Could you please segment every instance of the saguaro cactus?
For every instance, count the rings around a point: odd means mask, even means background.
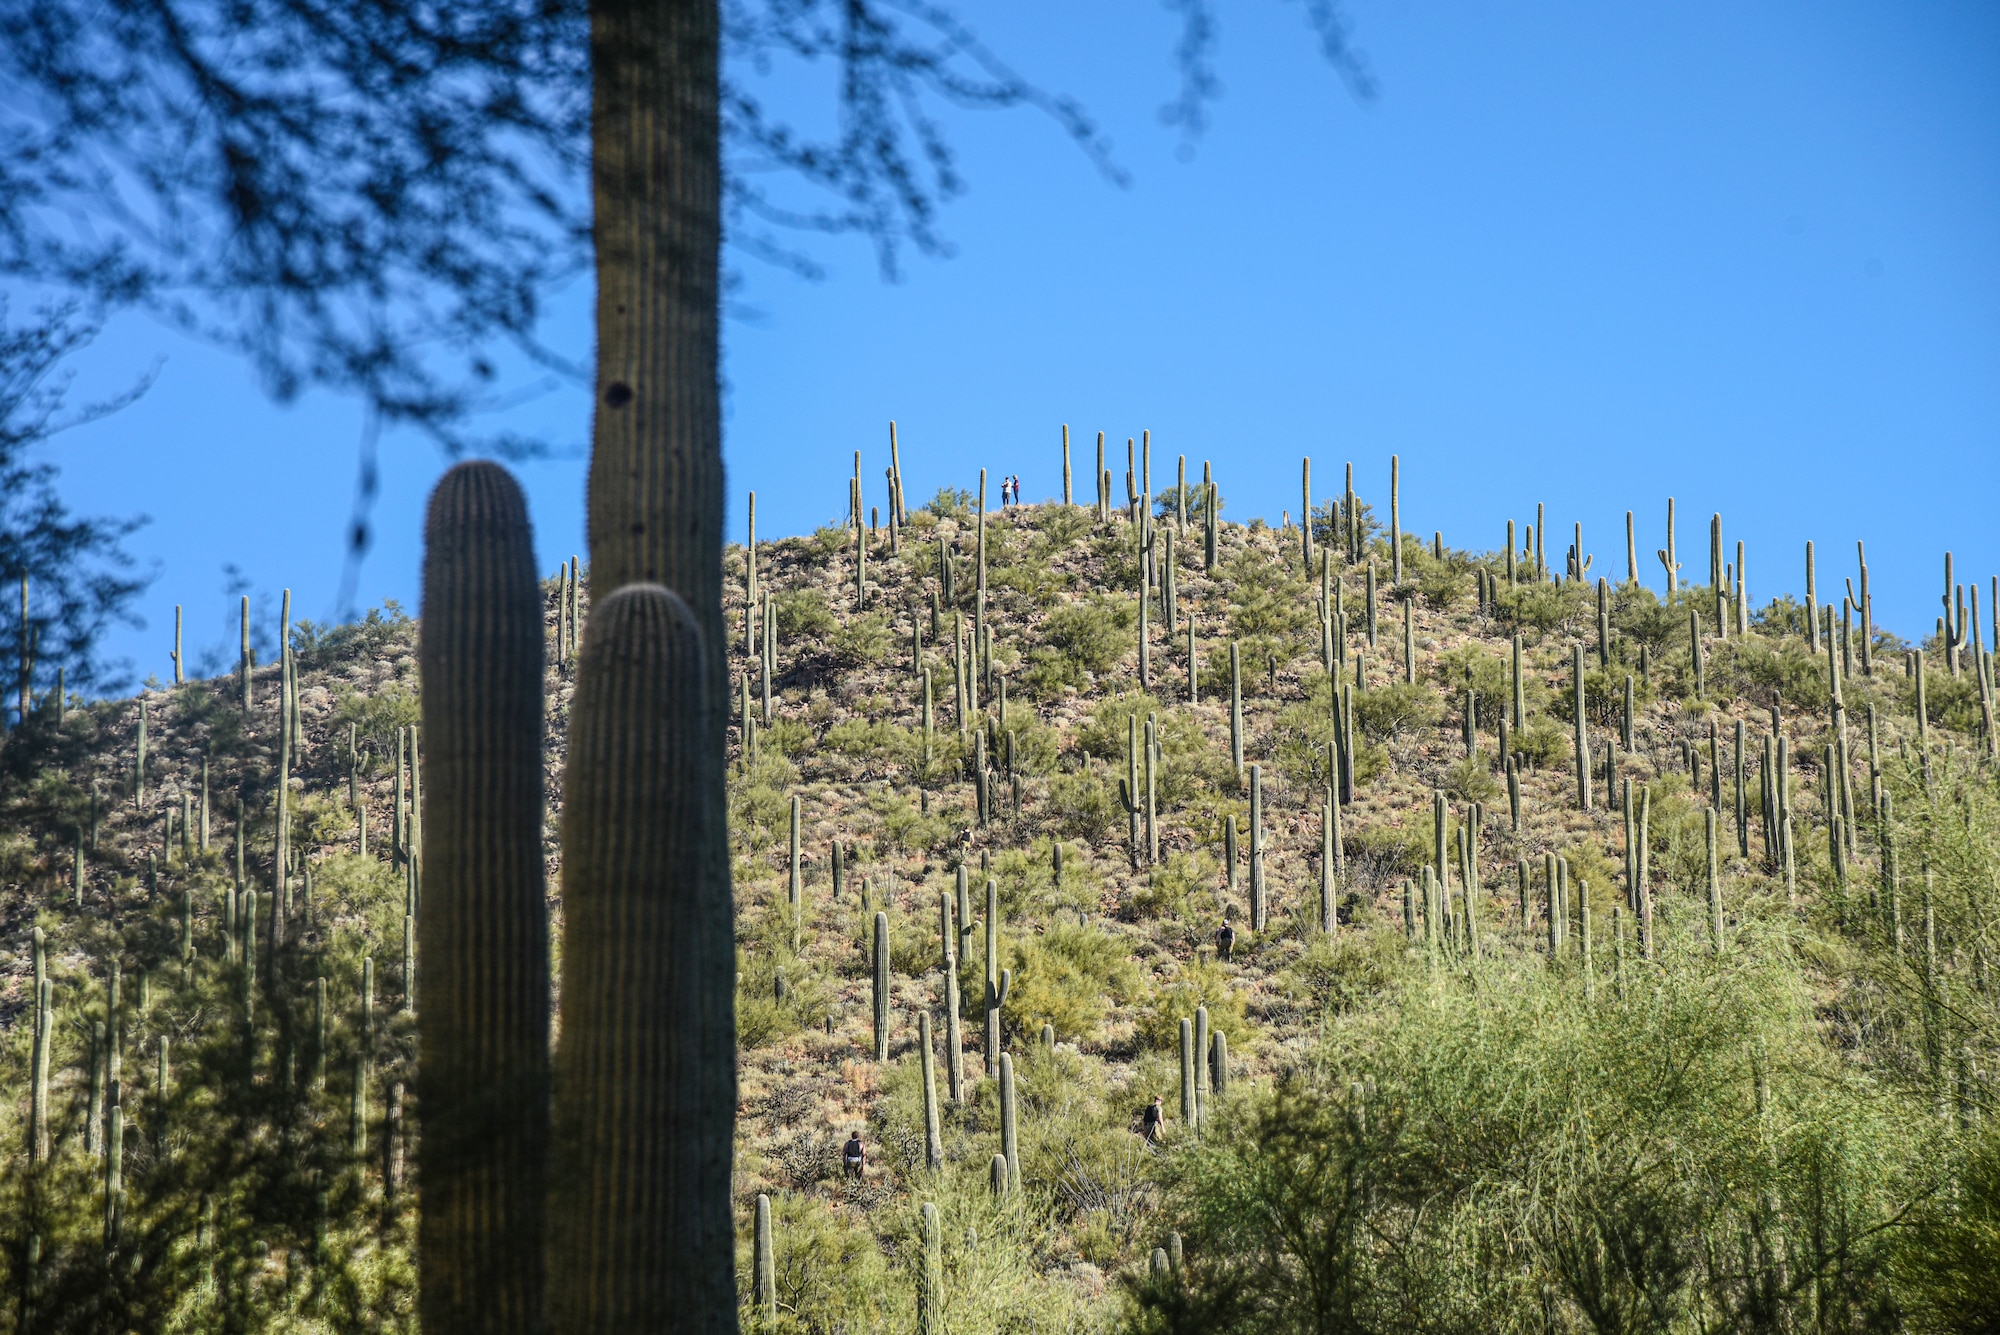
[[[1263,866],[1263,832],[1261,786],[1261,767],[1253,764],[1249,768],[1250,795],[1249,806],[1250,835],[1249,868],[1251,918],[1252,931],[1261,932],[1265,929],[1267,913]]]
[[[918,1335],[944,1335],[942,1246],[939,1212],[934,1204],[925,1201],[920,1208],[920,1225],[922,1236],[922,1260],[917,1301]]]
[[[1018,1106],[1013,1065],[1010,1055],[1002,1053],[999,1058],[999,1101],[1001,1120],[1002,1150],[1006,1161],[1009,1191],[1018,1191],[1020,1184],[1020,1171],[1018,1141]]]
[[[678,595],[656,585],[626,584],[597,601],[577,675],[564,809],[565,987],[554,1124],[557,1153],[550,1260],[552,1325],[558,1332],[627,1328],[722,1329],[735,1308],[729,1178],[735,1097],[732,934],[720,810],[722,713],[711,709],[708,638]]]
[[[996,1072],[1002,1041],[1001,1011],[1011,990],[1011,970],[999,968],[998,897],[996,880],[988,879],[986,887],[984,1021],[984,1058],[989,1074]]]
[[[919,1012],[919,1046],[924,1097],[925,1135],[926,1162],[931,1169],[940,1169],[943,1165],[943,1153],[938,1096],[936,1082],[933,1030],[930,1014],[927,1009]]]
[[[874,914],[872,944],[872,1004],[874,1057],[877,1062],[884,1062],[888,1059],[890,1016],[889,993],[890,981],[887,913],[878,911]]]
[[[1578,797],[1580,810],[1588,813],[1591,809],[1591,754],[1587,740],[1584,650],[1581,644],[1573,645],[1572,669],[1573,681],[1574,734]]]
[[[777,1318],[773,1232],[769,1196],[760,1192],[755,1199],[753,1231],[753,1304],[768,1329],[774,1328]]]
[[[428,976],[426,1005],[420,1017],[424,1134],[419,1142],[421,1309],[427,1327],[445,1330],[531,1330],[541,1321],[544,1296],[549,997],[546,903],[542,848],[543,644],[541,602],[525,501],[514,480],[495,464],[474,461],[454,467],[437,486],[429,509],[420,659],[424,682],[423,725],[430,755],[431,837],[424,848],[426,904],[415,931]],[[322,1077],[324,1053],[314,1050],[315,1084]],[[323,1011],[324,980],[314,994]]]
[[[1196,1055],[1192,1020],[1182,1017],[1178,1022],[1179,1032],[1180,1081],[1180,1115],[1184,1126],[1193,1131],[1198,1125],[1198,1109],[1196,1083]]]

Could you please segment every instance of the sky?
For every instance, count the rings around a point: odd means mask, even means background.
[[[2000,573],[2000,50],[2000,8],[1968,3],[1425,4],[1353,0],[1348,15],[1380,89],[1364,102],[1319,58],[1300,4],[1267,0],[1222,6],[1218,66],[1224,91],[1191,157],[1157,113],[1174,92],[1175,18],[1155,0],[968,0],[961,12],[1025,76],[1078,98],[1102,121],[1130,185],[1116,186],[1034,111],[952,113],[944,119],[970,189],[942,215],[950,258],[912,258],[890,283],[859,241],[811,242],[828,275],[814,282],[737,256],[742,282],[724,336],[730,536],[742,537],[746,492],[757,491],[760,538],[803,532],[840,516],[856,449],[870,503],[882,503],[889,421],[897,421],[909,501],[1012,472],[1031,500],[1060,494],[1060,429],[1071,427],[1080,490],[1102,430],[1122,480],[1124,439],[1152,431],[1156,487],[1169,484],[1176,456],[1212,461],[1230,519],[1297,514],[1302,456],[1324,500],[1352,461],[1360,494],[1382,507],[1392,453],[1400,457],[1405,528],[1489,550],[1542,502],[1558,537],[1580,521],[1598,573],[1623,574],[1624,512],[1635,511],[1643,581],[1660,588],[1666,501],[1677,497],[1683,574],[1703,577],[1709,514],[1745,546],[1753,602],[1802,589],[1804,543],[1817,542],[1822,597],[1833,597],[1864,539],[1879,622],[1907,636],[1930,632],[1950,549],[1962,580]],[[189,658],[221,666],[234,651],[236,590],[247,583],[267,619],[287,586],[298,618],[337,616],[363,420],[355,403],[317,392],[281,408],[231,356],[128,314],[78,360],[78,397],[108,391],[157,366],[157,383],[135,406],[49,444],[67,502],[83,513],[150,517],[128,546],[153,577],[134,625],[112,633],[108,656],[166,678],[175,604],[186,605]],[[582,551],[587,393],[556,384],[494,421],[547,439],[550,457],[522,465],[544,570]],[[424,496],[450,461],[414,432],[381,439],[382,489],[353,602],[418,607]],[[591,291],[582,282],[552,302],[548,341],[587,358]]]

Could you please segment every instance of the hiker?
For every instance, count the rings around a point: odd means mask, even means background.
[[[1226,915],[1215,937],[1218,959],[1226,961],[1230,959],[1236,934]]]
[[[865,1162],[865,1154],[859,1130],[853,1132],[843,1148],[842,1158],[845,1177],[853,1179],[862,1179]]]
[[[1165,1122],[1165,1114],[1161,1095],[1156,1093],[1149,1105],[1145,1108],[1142,1119],[1143,1133],[1146,1140],[1150,1143],[1157,1143]]]

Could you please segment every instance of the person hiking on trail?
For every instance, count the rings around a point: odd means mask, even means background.
[[[865,1164],[865,1154],[860,1133],[855,1130],[843,1148],[842,1160],[845,1177],[857,1179],[862,1177]]]
[[[1162,1098],[1157,1092],[1149,1105],[1145,1108],[1142,1119],[1143,1134],[1149,1143],[1157,1143],[1165,1122],[1165,1115]]]
[[[1223,960],[1230,960],[1236,933],[1225,917],[1215,937],[1218,959]]]

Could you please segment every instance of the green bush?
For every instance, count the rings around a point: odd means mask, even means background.
[[[1874,1329],[1892,1309],[1886,1282],[1897,1220],[1928,1136],[1901,1134],[1911,1108],[1856,1079],[1816,1039],[1811,990],[1786,962],[1714,961],[1695,951],[1666,958],[1650,986],[1589,996],[1574,977],[1516,973],[1499,986],[1445,983],[1409,989],[1376,1024],[1330,1026],[1320,1059],[1268,1090],[1248,1092],[1166,1160],[1167,1220],[1184,1235],[1187,1263],[1180,1286],[1132,1286],[1135,1330],[1272,1332],[1692,1328],[1704,1313],[1768,1311],[1774,1329],[1823,1321],[1842,1329]]]
[[[1433,691],[1421,684],[1397,680],[1357,691],[1353,699],[1355,725],[1366,737],[1377,741],[1398,739],[1406,734],[1437,726],[1443,719],[1444,709]]]
[[[1049,803],[1058,829],[1065,835],[1096,844],[1102,844],[1124,825],[1124,814],[1113,779],[1089,767],[1056,775],[1050,782]]]
[[[1129,1002],[1139,985],[1139,972],[1131,958],[1128,946],[1118,937],[1098,926],[1077,924],[1058,919],[1048,923],[1039,934],[1009,933],[1004,940],[1014,979],[1006,1008],[1011,1026],[1024,1035],[1039,1035],[1044,1024],[1053,1024],[1059,1040],[1094,1038],[1110,1006]]]
[[[822,639],[835,629],[836,619],[824,593],[814,588],[785,589],[773,595],[772,601],[777,633],[782,644],[791,644],[801,638]]]
[[[850,667],[871,667],[879,664],[887,658],[894,644],[887,614],[882,612],[868,612],[848,618],[832,635],[829,645],[836,660]]]

